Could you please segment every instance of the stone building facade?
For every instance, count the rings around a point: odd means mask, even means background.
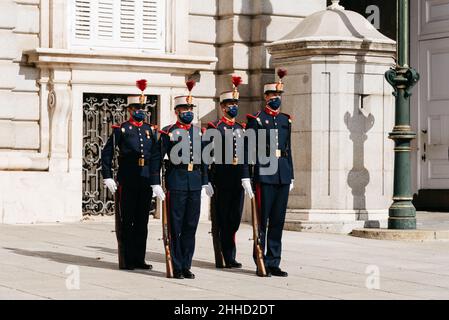
[[[230,76],[236,74],[242,76],[240,121],[244,119],[244,114],[255,111],[260,107],[263,82],[275,80],[273,57],[268,53],[267,45],[289,35],[307,17],[326,8],[329,3],[324,0],[56,0],[1,0],[0,5],[0,37],[3,43],[0,53],[0,223],[29,223],[79,220],[83,214],[85,197],[95,197],[94,191],[101,188],[101,181],[94,167],[89,174],[92,182],[86,191],[85,172],[87,153],[100,146],[105,137],[98,137],[95,144],[86,140],[96,130],[86,130],[86,100],[90,97],[112,99],[136,93],[135,79],[148,78],[150,95],[157,101],[151,117],[160,127],[175,120],[172,103],[173,97],[185,93],[185,77],[195,78],[198,83],[193,92],[199,99],[195,122],[202,125],[216,118],[218,113],[217,98],[220,92],[231,89]],[[425,79],[416,95],[413,107],[416,130],[422,133],[416,143],[414,157],[414,190],[423,189],[423,172],[431,172],[428,188],[449,189],[443,149],[449,138],[446,131],[444,110],[426,116],[429,121],[420,121],[428,101],[437,101],[432,110],[438,110],[446,98],[444,87],[444,68],[436,69],[435,64],[425,65],[426,52],[436,52],[429,56],[438,62],[445,57],[449,32],[448,20],[449,1],[412,0],[411,17],[420,21],[412,30],[412,60],[417,68],[435,72],[435,98],[423,99]],[[431,145],[434,166],[421,162],[426,137],[436,142]],[[293,191],[290,212],[302,209],[299,186]],[[208,204],[205,200],[202,212],[203,220],[208,218]],[[437,133],[430,135],[426,124],[433,125]],[[99,114],[98,123],[110,125]],[[386,213],[386,204],[382,199],[382,213]],[[372,12],[359,12],[368,17]]]
[[[256,110],[261,98],[261,82],[275,78],[264,45],[283,36],[295,27],[301,19],[315,11],[325,8],[325,1],[317,0],[290,1],[285,7],[285,1],[203,0],[3,0],[0,4],[0,33],[3,44],[0,53],[0,223],[23,223],[79,220],[82,216],[83,186],[83,100],[86,93],[126,95],[136,93],[135,79],[146,78],[150,84],[148,93],[158,97],[157,124],[163,126],[173,121],[172,102],[174,96],[185,93],[184,82],[187,75],[198,80],[194,93],[200,99],[195,122],[203,125],[217,116],[216,95],[230,87],[229,75],[236,73],[242,75],[244,82],[242,89],[242,114]]]

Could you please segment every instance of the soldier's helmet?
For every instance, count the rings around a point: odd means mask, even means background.
[[[233,90],[231,91],[226,91],[220,94],[220,103],[224,104],[229,102],[238,103],[239,99],[239,95],[238,87],[242,82],[242,78],[239,76],[234,75],[233,77],[232,75]]]
[[[136,86],[141,90],[141,94],[139,95],[131,95],[127,97],[127,106],[130,107],[140,108],[144,108],[145,105],[147,101],[147,97],[145,96],[144,92],[147,87],[147,80],[143,79],[136,81]]]
[[[174,98],[174,107],[175,109],[179,107],[197,107],[196,100],[192,95],[192,90],[196,83],[194,80],[190,80],[186,82],[186,86],[189,92],[189,94],[188,95],[178,96]]]
[[[279,78],[279,81],[276,83],[268,83],[264,85],[264,93],[266,94],[271,93],[275,93],[282,94],[284,91],[284,84],[282,80],[287,74],[287,70],[280,68],[277,73]]]

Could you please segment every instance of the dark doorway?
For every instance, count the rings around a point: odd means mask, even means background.
[[[101,151],[112,132],[112,124],[120,124],[128,120],[129,115],[126,109],[127,95],[112,94],[84,93],[83,98],[83,167],[82,172],[83,194],[82,205],[83,215],[114,215],[114,202],[113,195],[104,188],[101,172]],[[147,96],[147,106],[146,104],[147,117],[146,121],[153,124],[157,124],[158,96]],[[117,168],[117,163],[114,163],[114,168]],[[154,204],[151,209],[154,211]]]

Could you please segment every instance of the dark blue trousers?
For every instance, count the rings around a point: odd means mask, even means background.
[[[120,201],[120,207],[122,219],[121,230],[122,228],[122,243],[125,261],[126,266],[131,266],[145,262],[146,248],[148,232],[148,226],[149,214],[151,203],[152,190],[148,181],[143,178],[139,178],[132,184],[119,185],[118,190],[118,194]]]
[[[215,208],[217,216],[221,247],[224,259],[227,264],[228,264],[236,260],[236,252],[235,235],[239,228],[241,220],[244,200],[244,191],[241,184],[232,189],[226,188],[221,188],[218,184],[215,188],[215,192],[213,200],[215,201]]]
[[[168,193],[170,234],[171,238],[171,246],[173,266],[176,271],[180,271],[192,268],[191,267],[195,246],[195,236],[199,220],[201,200],[201,191],[169,191]]]
[[[279,267],[281,259],[282,245],[282,234],[284,226],[287,206],[289,193],[289,184],[265,184],[261,183],[256,185],[256,200],[258,207],[260,238],[261,236],[261,244],[264,255],[265,267]]]

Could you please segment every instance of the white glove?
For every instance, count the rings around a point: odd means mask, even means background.
[[[214,193],[213,187],[212,187],[211,183],[206,184],[208,185],[203,185],[202,188],[205,192],[208,197],[212,197]]]
[[[292,180],[290,185],[289,192],[293,190],[294,188],[294,180]]]
[[[161,185],[151,185],[153,192],[153,198],[154,196],[156,197],[162,201],[166,200],[165,199],[165,194],[161,186]]]
[[[108,179],[104,179],[104,185],[108,188],[110,192],[114,194],[115,193],[117,189],[117,185],[113,178],[106,178]]]
[[[251,200],[254,196],[254,194],[252,188],[251,183],[249,178],[245,178],[240,181],[242,181],[242,185],[245,191],[245,192],[249,197]]]

